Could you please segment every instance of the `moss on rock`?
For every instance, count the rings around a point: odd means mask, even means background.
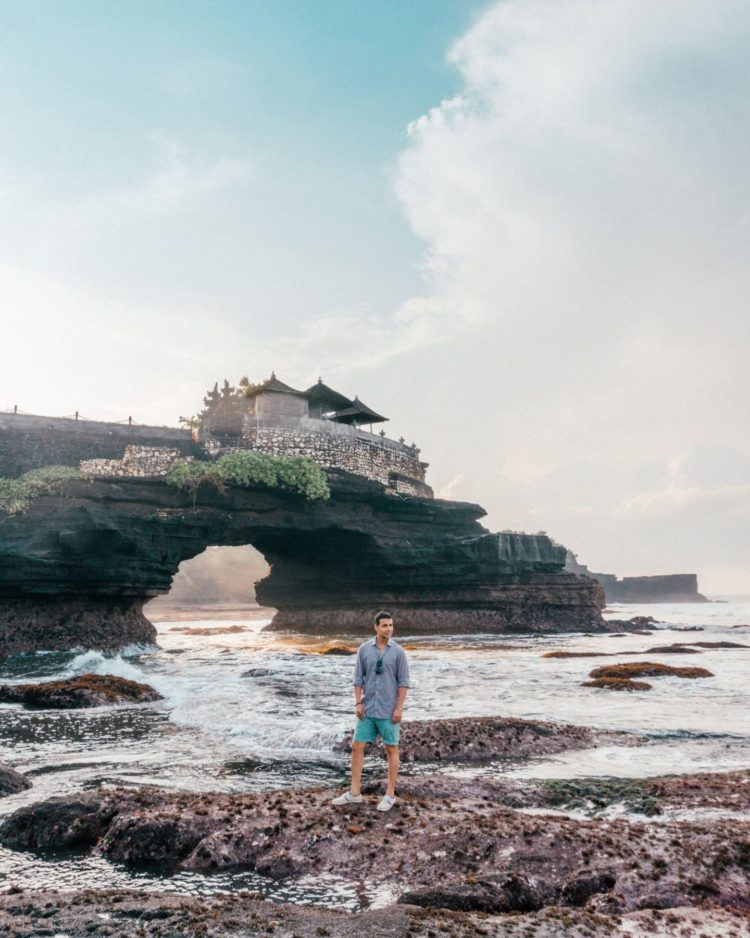
[[[59,493],[65,482],[72,480],[84,480],[90,477],[74,467],[55,465],[51,465],[31,470],[16,479],[0,478],[0,513],[15,514],[24,511],[34,499],[42,495]]]

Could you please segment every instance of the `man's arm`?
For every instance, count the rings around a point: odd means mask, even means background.
[[[392,723],[400,723],[403,715],[403,704],[407,695],[409,687],[404,686],[399,687],[397,702],[392,717]]]
[[[364,706],[362,701],[364,674],[364,669],[362,659],[362,653],[360,649],[357,655],[353,684],[354,684],[355,704],[355,713],[358,719],[364,718]]]
[[[408,662],[406,654],[402,651],[397,666],[398,697],[392,718],[392,722],[397,723],[401,722],[403,711],[403,705],[407,695],[410,684],[410,678]]]

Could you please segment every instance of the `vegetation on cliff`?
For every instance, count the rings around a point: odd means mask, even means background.
[[[13,514],[24,511],[33,499],[45,494],[57,494],[62,488],[65,482],[72,480],[89,478],[86,474],[73,467],[56,465],[51,465],[45,467],[33,469],[16,479],[0,478],[0,513]]]
[[[273,489],[294,492],[310,500],[329,499],[330,492],[325,473],[317,464],[307,457],[274,456],[252,451],[244,451],[224,455],[214,462],[189,461],[182,459],[175,461],[166,476],[167,483],[195,494],[202,485],[210,485],[220,490],[228,486],[247,487],[260,485]]]

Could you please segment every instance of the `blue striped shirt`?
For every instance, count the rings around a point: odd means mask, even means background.
[[[381,659],[381,655],[376,643],[376,639],[372,638],[360,646],[356,660],[353,684],[363,688],[364,715],[378,719],[390,719],[397,703],[399,687],[410,687],[408,660],[402,647],[390,639],[382,655],[382,669],[380,674],[376,673],[377,662]]]

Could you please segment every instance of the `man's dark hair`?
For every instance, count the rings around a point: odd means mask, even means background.
[[[379,624],[382,620],[389,619],[393,618],[389,612],[385,611],[381,611],[376,614],[374,621],[375,625]]]

